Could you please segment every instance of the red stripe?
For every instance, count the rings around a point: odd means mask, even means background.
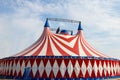
[[[15,55],[16,57],[17,55],[22,56],[30,52],[38,46],[43,40],[44,36],[44,31],[42,35],[34,44],[33,44],[29,47],[23,51]],[[25,53],[23,54],[21,53]],[[20,54],[22,55],[20,55],[18,54]],[[37,45],[36,46],[36,44],[37,44]]]
[[[74,53],[78,55],[79,55],[78,50],[78,38],[77,40],[74,47],[72,48],[67,45],[63,43],[59,40],[53,36],[55,40],[56,40],[63,46]]]
[[[38,44],[34,47],[28,51],[23,54],[21,53],[22,54],[18,56],[23,56],[35,49],[40,43]]]
[[[31,55],[34,56],[38,56],[40,52],[43,48],[44,45],[46,41],[46,37],[44,41],[42,44],[34,54]]]
[[[73,49],[76,54],[79,55],[79,48],[78,46],[79,42],[78,44],[79,40],[78,42],[79,37],[78,37],[74,45]]]
[[[100,57],[105,57],[105,55],[103,56],[100,55],[101,53],[99,54],[95,52],[96,50],[94,49],[94,50],[92,50],[93,48],[85,40],[82,40],[84,44],[89,50]],[[84,38],[83,38],[84,39]],[[95,50],[95,51],[94,50]],[[102,55],[103,55],[103,54]]]
[[[43,33],[39,40],[38,41],[40,42],[35,42],[39,44],[35,45],[35,47],[34,47],[30,50],[23,54],[22,56],[25,55],[33,50],[38,46],[39,46],[44,39],[46,35],[50,34],[49,31],[49,29],[47,28],[45,28]],[[34,56],[33,54],[32,56]],[[36,54],[35,56],[37,56]]]
[[[80,38],[80,42],[82,47],[84,51],[87,56],[94,56],[89,53],[89,52],[84,46],[81,39]]]
[[[54,55],[51,48],[50,39],[49,38],[51,37],[48,37],[48,43],[47,47],[46,56],[53,56]]]
[[[57,45],[53,39],[52,40],[56,48],[62,55],[63,56],[71,56],[69,54],[64,51]]]
[[[110,57],[108,56],[107,56],[97,51],[88,44],[84,37],[83,33],[81,33],[81,37],[83,38],[83,42],[84,40],[86,44],[92,49],[94,49],[92,50],[98,52],[96,54],[99,53],[105,56],[101,56],[103,57]],[[98,54],[98,55],[99,55],[100,54]]]
[[[60,37],[59,38],[64,40],[65,41],[70,42],[77,36],[72,36],[69,38],[64,37],[59,35],[55,35],[56,37]]]
[[[93,47],[91,50],[91,46],[84,41],[86,40],[82,40],[84,44],[90,51],[99,56],[102,57],[102,56],[98,54],[93,50],[92,51]]]

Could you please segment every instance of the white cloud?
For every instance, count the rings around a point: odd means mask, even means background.
[[[2,38],[0,41],[0,42],[2,45],[0,47],[0,53],[4,53],[7,55],[8,53],[12,55],[12,54],[17,52],[21,50],[30,45],[40,36],[41,32],[43,29],[43,21],[45,21],[45,18],[48,17],[56,17],[74,19],[83,21],[82,22],[82,23],[84,30],[85,36],[92,45],[97,49],[107,54],[108,55],[112,55],[112,56],[120,58],[120,55],[117,55],[120,53],[119,48],[120,42],[119,44],[120,38],[120,32],[119,34],[120,26],[119,28],[120,22],[120,17],[115,17],[120,14],[116,13],[119,12],[115,7],[120,8],[119,4],[120,2],[119,0],[91,0],[93,1],[85,0],[74,0],[68,1],[70,0],[63,1],[65,0],[57,1],[41,1],[37,0],[33,1],[25,0],[17,0],[15,1],[11,1],[11,4],[4,2],[8,7],[10,4],[11,10],[12,8],[14,12],[13,12],[9,14],[1,14],[0,17],[0,27],[0,31]],[[10,37],[5,40],[5,37],[3,36]],[[11,43],[9,44],[5,45],[7,44],[5,43]],[[115,48],[111,47],[114,46],[115,46]],[[15,39],[18,38],[20,39]],[[109,54],[106,53],[111,53]],[[0,55],[3,56],[5,55]],[[4,39],[4,43],[3,41]]]

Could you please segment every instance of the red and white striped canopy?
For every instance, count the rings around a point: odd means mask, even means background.
[[[48,24],[48,21],[46,21],[44,28],[44,30],[41,36],[35,43],[25,50],[17,54],[12,57],[4,58],[0,60],[0,78],[11,79],[20,79],[24,80],[41,79],[66,79],[79,79],[84,78],[81,80],[88,79],[86,80],[100,79],[100,80],[105,78],[107,79],[111,77],[120,77],[120,61],[116,59],[110,58],[107,56],[97,51],[88,44],[84,37],[83,32],[80,23],[78,27],[78,32],[74,35],[70,35],[64,30],[62,30],[60,34],[56,34],[51,31]]]
[[[44,30],[40,38],[31,46],[25,50],[15,55],[16,56],[88,56],[103,57],[109,57],[97,51],[89,45],[85,39],[83,34],[83,30],[82,29],[78,29],[78,30],[77,34],[73,35],[57,34],[53,33],[50,29],[49,26],[50,25],[45,25]],[[46,21],[47,23],[48,24],[48,21]],[[81,27],[80,24],[79,27]]]

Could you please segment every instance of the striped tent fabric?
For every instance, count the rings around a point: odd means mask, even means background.
[[[103,54],[96,50],[92,47],[90,45],[85,39],[83,33],[83,28],[82,30],[80,23],[78,27],[78,31],[75,35],[65,34],[64,33],[58,34],[54,33],[50,30],[50,26],[48,22],[48,20],[46,20],[46,21],[43,32],[40,38],[32,45],[26,49],[21,52],[14,55],[10,57],[5,57],[7,58],[0,59],[0,78],[17,79],[25,79],[29,80],[36,79],[84,79],[82,80],[87,79],[98,79],[111,78],[120,77],[120,60],[112,58]]]
[[[46,21],[47,25],[45,25],[43,33],[41,37],[31,46],[22,52],[19,53],[14,56],[88,56],[103,57],[109,57],[97,51],[88,44],[83,35],[83,30],[81,30],[81,28],[78,31],[76,35],[67,35],[59,34],[55,34],[52,32],[50,30],[48,22],[47,23]],[[81,26],[80,24],[79,27],[81,27]]]

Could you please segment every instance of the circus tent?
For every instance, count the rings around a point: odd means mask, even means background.
[[[71,35],[66,31],[68,30],[60,30],[62,31],[58,33],[54,33],[51,31],[49,23],[47,18],[45,23],[43,32],[41,36],[36,42],[26,49],[25,50],[10,57],[7,57],[0,60],[0,76],[1,78],[5,78],[12,79],[12,78],[17,79],[100,79],[109,78],[120,77],[120,61],[117,59],[112,58],[101,53],[93,48],[85,39],[83,34],[83,30],[80,22],[79,24],[77,33],[75,35]]]

